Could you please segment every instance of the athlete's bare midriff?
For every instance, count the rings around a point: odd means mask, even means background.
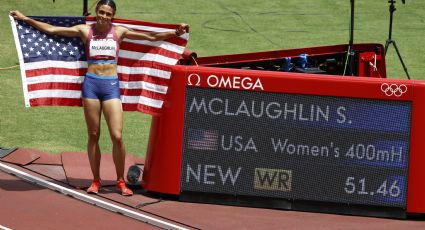
[[[117,76],[117,64],[112,64],[108,63],[100,64],[92,63],[94,64],[90,64],[89,63],[87,72],[92,73],[98,76]]]

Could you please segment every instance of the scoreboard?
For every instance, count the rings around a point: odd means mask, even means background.
[[[267,93],[188,87],[186,91],[184,134],[182,150],[181,192],[185,191],[266,197],[274,197],[299,200],[308,200],[402,207],[406,208],[406,200],[410,138],[411,102],[307,95],[278,93]]]
[[[342,205],[346,209],[357,205],[363,208],[397,210],[402,213],[425,213],[425,182],[421,178],[425,171],[425,144],[422,133],[425,127],[425,82],[388,79],[377,79],[357,77],[337,77],[333,76],[189,66],[177,66],[173,68],[171,83],[163,114],[153,118],[148,150],[142,184],[148,191],[178,195],[189,201],[192,194],[204,197],[212,196],[221,197],[229,203],[229,199],[249,198],[258,203],[264,200],[262,207],[277,207],[270,200],[291,203],[303,202],[322,205],[331,204]],[[249,201],[243,204],[250,206]]]

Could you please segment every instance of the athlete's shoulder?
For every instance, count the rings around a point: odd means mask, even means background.
[[[117,25],[115,25],[115,31],[118,37],[121,38],[122,38],[123,35],[129,31],[129,29],[125,27]]]
[[[116,31],[120,32],[124,32],[130,30],[126,27],[118,25],[114,25]]]
[[[78,24],[80,25],[76,25],[73,27],[80,31],[88,31],[90,29],[90,25],[84,24]]]

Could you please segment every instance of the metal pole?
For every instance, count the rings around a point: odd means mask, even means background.
[[[350,32],[349,49],[350,67],[350,75],[353,76],[354,74],[354,58],[355,54],[353,46],[354,40],[354,18],[355,0],[351,0],[351,15],[350,28]]]
[[[390,17],[389,32],[388,40],[392,40],[392,31],[393,17],[393,13],[396,9],[394,3],[396,2],[393,0],[391,0],[389,1],[390,5],[389,9],[390,13]]]
[[[89,15],[88,12],[88,0],[83,0],[83,16],[88,16]]]
[[[393,15],[396,10],[395,5],[396,1],[394,0],[389,0],[388,3],[390,3],[389,9],[390,15],[389,33],[388,38],[386,41],[385,48],[385,54],[386,56],[390,45],[393,44],[394,47],[396,51],[398,57],[400,61],[408,79],[410,80],[410,76],[408,72],[407,68],[403,60],[400,52],[396,44],[396,41],[392,39],[392,31],[393,19]],[[403,0],[403,4],[406,2]]]
[[[345,76],[348,71],[349,76],[350,75],[354,75],[354,55],[355,53],[353,48],[354,38],[354,0],[350,0],[350,6],[351,10],[350,19],[349,38],[349,42],[346,56],[345,60],[343,76]],[[349,70],[346,68],[349,67]]]

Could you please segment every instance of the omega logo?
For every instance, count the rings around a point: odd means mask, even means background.
[[[195,86],[200,86],[200,82],[201,80],[199,75],[197,74],[190,74],[188,77],[187,82],[188,80],[188,85],[190,86],[194,85]]]
[[[227,76],[223,76],[219,77],[215,75],[210,75],[207,79],[207,84],[211,87],[222,87],[226,88],[237,89],[254,90],[258,88],[259,89],[264,90],[264,89],[261,82],[259,78],[256,79],[258,80],[254,80],[250,77],[246,77],[232,76],[234,77]]]
[[[209,87],[214,88],[226,88],[235,89],[254,90],[259,89],[264,90],[262,83],[260,78],[254,79],[250,77],[228,76],[219,76],[212,74],[207,77],[206,82]],[[201,78],[199,74],[193,73],[188,76],[187,81],[188,86],[201,86]]]
[[[381,91],[385,93],[385,95],[389,96],[393,96],[399,97],[403,94],[407,92],[407,86],[404,84],[396,85],[398,84],[392,84],[384,83],[382,84],[381,85]]]

